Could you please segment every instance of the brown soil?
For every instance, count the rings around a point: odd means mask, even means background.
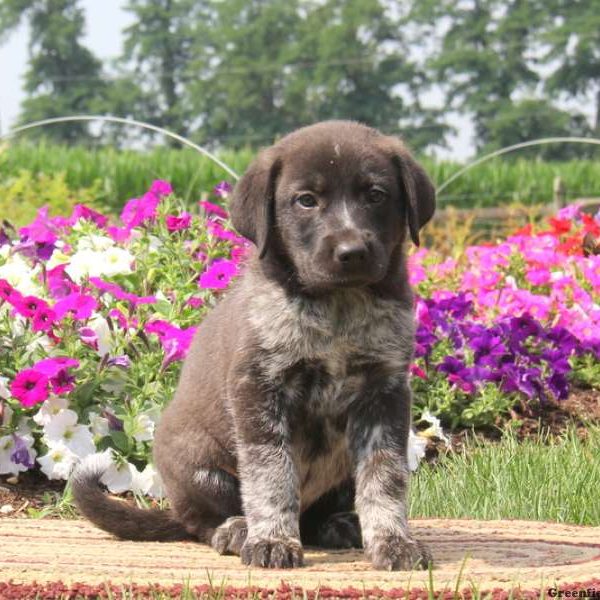
[[[587,428],[590,423],[600,424],[600,390],[591,390],[575,389],[567,400],[559,403],[553,402],[532,406],[524,404],[513,411],[510,419],[520,440],[536,436],[545,431],[551,435],[560,435],[570,426],[575,428],[579,436],[583,439],[587,436]],[[0,476],[0,509],[7,505],[12,506],[12,511],[0,512],[0,518],[7,517],[15,518],[31,516],[31,511],[39,511],[58,501],[64,489],[64,482],[49,481],[38,472],[27,472],[18,477]],[[452,451],[461,450],[468,438],[473,438],[473,431],[465,429],[450,436]],[[439,456],[448,451],[442,441],[431,441],[426,454],[426,459],[430,462],[436,462]],[[478,432],[474,435],[481,439],[499,440],[507,425],[497,427]],[[45,517],[58,518],[64,516],[59,511],[51,510]]]

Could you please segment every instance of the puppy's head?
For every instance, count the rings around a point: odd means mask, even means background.
[[[230,207],[233,224],[240,233],[257,245],[260,258],[285,264],[286,268],[306,291],[326,291],[341,287],[357,287],[378,283],[388,276],[393,256],[398,254],[408,231],[413,242],[419,245],[419,231],[432,217],[435,206],[435,190],[428,177],[397,138],[385,136],[373,129],[357,123],[345,121],[328,121],[297,130],[262,152],[237,184]]]

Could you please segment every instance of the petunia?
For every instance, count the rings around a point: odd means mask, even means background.
[[[48,479],[55,480],[67,480],[78,460],[77,455],[72,452],[67,446],[62,443],[56,443],[51,446],[46,454],[37,458],[37,461],[40,465],[42,471]]]
[[[16,434],[13,434],[14,446],[10,456],[10,458],[15,464],[25,466],[28,470],[34,466],[34,457],[31,453],[31,448],[24,438]]]
[[[190,213],[184,211],[178,216],[174,215],[170,215],[166,216],[165,220],[167,228],[169,232],[181,231],[189,228],[191,223],[192,217]]]
[[[213,190],[214,194],[219,197],[223,198],[227,198],[233,190],[232,185],[226,181],[222,181],[216,185]]]
[[[37,311],[43,308],[48,309],[48,305],[46,301],[40,298],[33,296],[25,296],[15,301],[13,305],[18,313],[25,317],[30,318],[34,316]]]
[[[49,423],[44,426],[44,438],[49,446],[53,447],[59,444],[64,446],[69,449],[72,453],[79,457],[84,457],[95,452],[95,446],[93,441],[93,437],[89,429],[84,425],[79,425],[77,414],[73,411],[69,409],[63,409],[51,418]]]
[[[38,403],[42,402],[48,398],[50,381],[48,376],[35,369],[24,369],[18,373],[11,383],[11,394],[25,407],[31,407]]]
[[[86,320],[90,318],[93,312],[97,307],[97,301],[93,296],[79,293],[73,293],[58,302],[53,307],[58,319],[61,319],[68,314],[77,320]]]
[[[232,278],[238,273],[238,267],[234,262],[227,260],[217,260],[211,264],[205,272],[200,276],[199,284],[201,288],[210,289],[222,289],[227,288]]]
[[[155,180],[152,184],[149,190],[149,193],[154,194],[158,196],[164,196],[169,195],[173,193],[173,189],[171,185],[168,181],[162,180]]]
[[[226,210],[220,206],[211,202],[202,200],[198,202],[199,206],[205,213],[215,215],[219,217],[224,219],[228,218],[228,214]]]

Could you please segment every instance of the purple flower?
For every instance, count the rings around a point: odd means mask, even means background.
[[[30,454],[29,449],[23,438],[13,433],[14,448],[10,456],[11,461],[16,464],[19,464],[27,468],[31,468],[34,466],[34,462]]]
[[[558,372],[556,372],[547,379],[547,383],[548,387],[552,393],[558,400],[563,400],[568,398],[569,392],[569,384],[567,379],[565,375]]]
[[[214,194],[219,197],[226,198],[232,192],[233,188],[227,181],[222,181],[218,184],[217,184],[213,190]]]
[[[126,355],[122,355],[110,358],[107,362],[107,366],[117,366],[126,369],[131,366],[131,362],[130,358]]]

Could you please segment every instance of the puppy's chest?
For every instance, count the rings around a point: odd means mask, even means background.
[[[305,301],[300,299],[288,300],[274,295],[267,301],[268,295],[256,299],[251,311],[251,320],[265,357],[261,366],[266,379],[279,386],[292,404],[300,404],[308,413],[333,416],[343,413],[365,386],[368,377],[375,369],[400,374],[405,370],[412,354],[414,329],[412,314],[397,303],[376,298],[359,291],[348,291],[323,300]]]

